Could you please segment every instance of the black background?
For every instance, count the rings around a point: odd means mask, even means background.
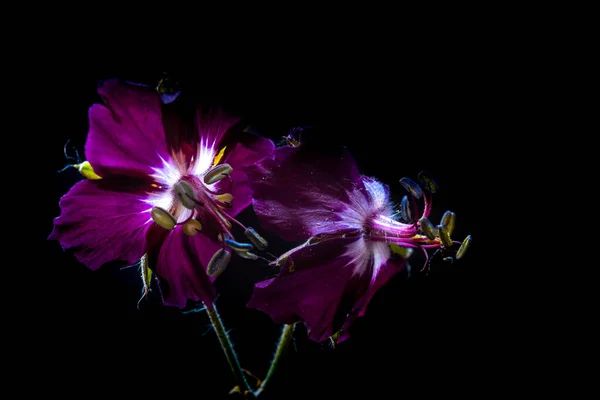
[[[495,218],[492,200],[497,195],[492,176],[498,167],[496,160],[505,139],[505,117],[511,108],[503,103],[502,77],[488,72],[486,65],[493,60],[474,59],[455,52],[402,66],[390,59],[363,69],[349,64],[333,65],[313,60],[283,60],[267,67],[233,68],[214,73],[171,71],[183,87],[246,117],[262,134],[276,140],[296,126],[315,126],[323,143],[345,145],[352,152],[363,174],[374,176],[389,185],[396,201],[405,194],[397,180],[405,176],[414,178],[424,168],[436,178],[441,187],[434,199],[433,221],[449,209],[457,213],[456,239],[472,234],[474,241],[466,257],[456,264],[435,263],[429,276],[399,274],[373,298],[365,317],[356,322],[350,340],[334,348],[310,342],[301,327],[296,332],[295,351],[288,351],[266,399],[334,398],[366,392],[373,398],[397,398],[407,391],[453,395],[476,394],[484,384],[500,391],[496,378],[506,336],[497,288],[502,272],[494,261],[502,255],[491,246],[491,234],[484,227]],[[137,309],[141,286],[135,270],[106,267],[92,273],[56,242],[44,240],[51,232],[52,219],[59,215],[58,200],[80,178],[74,168],[57,174],[66,163],[62,148],[68,139],[82,154],[87,132],[87,110],[96,100],[97,80],[117,76],[140,81],[155,82],[162,72],[135,73],[113,70],[80,72],[75,78],[69,71],[53,72],[48,81],[67,83],[44,100],[48,133],[43,136],[44,157],[40,163],[47,197],[41,206],[40,253],[43,269],[37,280],[44,285],[37,297],[43,310],[35,320],[44,332],[39,338],[43,363],[37,364],[32,373],[54,376],[51,384],[63,393],[89,394],[98,390],[144,397],[164,393],[210,399],[224,399],[234,383],[205,313],[183,314],[150,302]],[[259,280],[264,268],[234,262],[218,280],[218,305],[244,367],[260,377],[265,375],[280,328],[259,312],[245,308],[254,281]],[[250,222],[255,217],[249,209],[238,218]]]

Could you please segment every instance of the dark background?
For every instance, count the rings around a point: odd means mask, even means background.
[[[488,390],[501,390],[496,378],[508,328],[502,324],[498,283],[502,275],[496,261],[502,257],[501,249],[492,247],[492,230],[483,228],[497,219],[492,202],[499,191],[493,180],[506,129],[505,116],[511,109],[503,101],[502,76],[488,74],[487,60],[467,58],[455,53],[412,63],[408,70],[390,60],[364,70],[355,66],[323,64],[317,61],[297,60],[264,68],[234,69],[208,73],[172,72],[184,89],[200,93],[204,99],[224,104],[227,109],[246,117],[262,134],[276,140],[296,126],[313,126],[323,143],[347,145],[364,175],[371,175],[390,185],[395,201],[405,194],[397,180],[405,176],[415,179],[418,172],[426,168],[441,186],[434,199],[433,222],[449,209],[457,213],[456,239],[472,234],[473,244],[465,258],[453,264],[436,262],[428,276],[399,274],[372,299],[367,315],[354,325],[351,340],[334,348],[308,341],[302,326],[296,330],[295,351],[289,351],[266,399],[335,398],[371,391],[370,398],[396,398],[406,391],[452,395],[476,394],[486,382]],[[80,178],[74,169],[56,173],[67,163],[62,150],[67,139],[82,155],[87,131],[87,110],[96,100],[97,80],[116,76],[151,83],[160,78],[161,72],[135,73],[113,70],[80,72],[75,78],[69,71],[51,73],[47,81],[66,83],[44,100],[50,132],[43,136],[44,157],[41,170],[47,195],[41,206],[40,247],[34,252],[45,264],[37,280],[43,287],[36,298],[43,304],[40,358],[49,362],[38,364],[40,374],[53,377],[50,390],[85,395],[100,390],[144,397],[166,393],[220,400],[235,384],[204,312],[187,314],[149,302],[136,309],[141,287],[135,269],[104,268],[92,273],[56,242],[44,240],[51,232],[52,219],[59,215],[58,200]],[[218,305],[244,367],[260,377],[265,376],[280,328],[259,312],[244,308],[254,283],[265,270],[235,261],[218,280]],[[247,209],[238,219],[251,222],[255,216]],[[276,246],[286,247],[272,236],[266,235]]]

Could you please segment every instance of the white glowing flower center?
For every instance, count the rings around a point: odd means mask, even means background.
[[[190,175],[200,178],[212,165],[216,154],[214,141],[210,146],[206,140],[201,139],[196,155],[192,157],[188,165],[182,152],[172,154],[168,161],[159,155],[162,165],[160,168],[151,167],[154,172],[151,176],[155,181],[157,186],[162,190],[152,193],[148,193],[148,197],[141,200],[151,206],[148,210],[144,211],[149,213],[152,207],[160,207],[166,210],[169,210],[176,206],[176,201],[173,195],[173,186],[185,176]],[[180,222],[188,218],[191,214],[190,210],[184,209],[177,213],[177,221]],[[205,185],[212,190],[212,185]],[[203,182],[201,178],[199,182]]]

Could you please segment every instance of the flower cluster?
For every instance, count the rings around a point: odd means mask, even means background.
[[[275,323],[291,326],[299,321],[305,325],[310,339],[319,342],[329,339],[339,341],[347,339],[350,325],[365,313],[370,300],[393,276],[408,266],[407,259],[414,250],[422,250],[426,264],[431,251],[443,251],[447,257],[462,258],[471,240],[470,236],[461,242],[451,239],[456,216],[448,210],[437,225],[429,219],[437,184],[426,172],[420,173],[416,180],[403,178],[399,181],[407,191],[397,211],[392,205],[389,187],[375,178],[362,175],[348,151],[323,154],[316,144],[297,137],[301,129],[293,130],[278,148],[271,140],[248,132],[240,118],[233,117],[219,109],[181,107],[186,100],[185,93],[167,90],[165,77],[156,88],[113,79],[101,82],[98,92],[103,102],[89,108],[89,128],[85,149],[86,161],[77,165],[85,178],[60,199],[61,214],[55,219],[50,239],[56,240],[89,268],[95,270],[110,262],[140,263],[146,294],[152,273],[158,281],[164,304],[185,309],[190,302],[203,302],[225,349],[231,347],[214,307],[216,295],[213,283],[227,266],[233,256],[257,261],[269,244],[253,227],[247,227],[235,217],[251,204],[260,221],[260,229],[273,232],[286,241],[295,243],[294,247],[268,261],[272,274],[254,285],[253,295],[247,305],[268,314]],[[226,353],[234,371],[240,367],[228,349]],[[241,373],[238,388],[249,393],[245,379]]]

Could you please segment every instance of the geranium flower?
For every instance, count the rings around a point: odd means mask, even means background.
[[[393,253],[391,246],[425,251],[442,247],[446,249],[459,242],[451,241],[450,235],[454,222],[454,213],[445,213],[443,224],[436,228],[427,218],[431,209],[431,192],[435,192],[435,182],[425,175],[421,175],[426,191],[407,177],[400,181],[410,192],[402,201],[403,215],[406,220],[417,213],[415,198],[424,199],[424,207],[420,220],[399,222],[391,204],[388,186],[373,178],[362,176],[347,150],[339,155],[317,156],[313,150],[303,143],[300,147],[292,145],[276,148],[273,158],[266,158],[256,165],[245,168],[253,191],[253,206],[263,228],[274,232],[289,241],[306,241],[276,259],[271,265],[281,268],[275,277],[256,284],[248,306],[268,313],[276,323],[285,324],[303,321],[312,340],[321,342],[334,335],[340,340],[346,338],[349,326],[355,318],[364,315],[367,305],[375,293],[406,266],[406,259]],[[459,250],[461,258],[464,253],[464,247]],[[336,321],[341,312],[342,321]],[[334,326],[343,330],[334,332]]]
[[[211,308],[215,295],[212,281],[225,267],[231,256],[228,243],[253,247],[235,242],[232,230],[234,224],[243,226],[233,217],[251,203],[251,193],[243,167],[254,163],[271,154],[274,148],[272,141],[243,132],[239,119],[227,115],[221,110],[205,112],[196,107],[187,124],[177,103],[163,104],[156,91],[111,79],[100,84],[98,92],[104,104],[94,104],[89,110],[89,130],[85,147],[86,164],[98,179],[89,179],[78,182],[60,200],[61,214],[55,220],[50,239],[59,241],[63,248],[72,250],[77,259],[94,271],[109,262],[136,263],[146,254],[162,283],[165,304],[184,308],[188,300],[201,301]],[[248,232],[251,237],[260,237],[250,228]]]

